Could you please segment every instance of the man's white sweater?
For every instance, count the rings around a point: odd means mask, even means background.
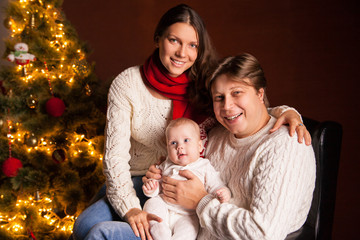
[[[209,136],[209,143],[207,155],[212,164],[220,173],[223,180],[231,190],[233,197],[230,202],[221,204],[210,195],[203,198],[198,205],[197,212],[203,229],[198,239],[250,239],[254,240],[271,239],[277,240],[284,239],[290,233],[300,228],[304,223],[311,205],[313,192],[315,184],[315,158],[312,146],[297,143],[297,135],[290,137],[287,127],[283,126],[277,131],[270,134],[269,131],[277,120],[272,117],[266,126],[254,135],[240,139],[235,138],[230,132],[221,126],[211,130]]]

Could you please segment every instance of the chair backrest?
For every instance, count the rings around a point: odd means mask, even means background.
[[[327,240],[331,239],[335,205],[337,180],[340,157],[342,138],[342,127],[338,122],[330,121],[320,122],[304,117],[304,123],[312,137],[312,145],[315,153],[317,169],[316,170],[316,184],[311,208],[304,226],[298,231],[289,235],[286,239],[289,240],[309,240],[313,239],[318,240]]]

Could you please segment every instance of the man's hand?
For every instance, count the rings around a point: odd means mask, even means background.
[[[171,203],[180,205],[188,209],[195,209],[202,198],[208,194],[205,189],[203,184],[198,178],[198,177],[188,170],[181,170],[178,174],[188,179],[189,180],[178,180],[168,177],[163,177],[162,188],[163,196],[164,200]]]
[[[145,176],[142,179],[142,180],[144,184],[150,179],[160,180],[162,176],[162,171],[156,167],[166,160],[166,158],[165,157],[161,157],[158,163],[150,166],[148,171],[147,171]]]

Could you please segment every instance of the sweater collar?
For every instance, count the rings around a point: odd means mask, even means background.
[[[247,145],[251,144],[255,142],[259,139],[266,135],[270,134],[269,132],[275,123],[277,119],[270,115],[270,119],[266,125],[264,127],[254,134],[250,136],[243,138],[236,138],[235,135],[229,132],[229,138],[231,145],[233,145],[235,147]]]

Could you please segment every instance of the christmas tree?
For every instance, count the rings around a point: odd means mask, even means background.
[[[62,0],[10,0],[5,10],[4,26],[9,30],[9,35],[5,40],[6,50],[3,57],[13,63],[0,69],[0,187],[0,239],[66,239],[71,233],[74,220],[85,207],[104,181],[102,172],[103,134],[105,122],[105,114],[102,110],[106,103],[106,87],[100,85],[94,73],[94,64],[88,64],[87,59],[89,52],[88,47],[80,41],[75,31],[60,8],[62,4]]]

